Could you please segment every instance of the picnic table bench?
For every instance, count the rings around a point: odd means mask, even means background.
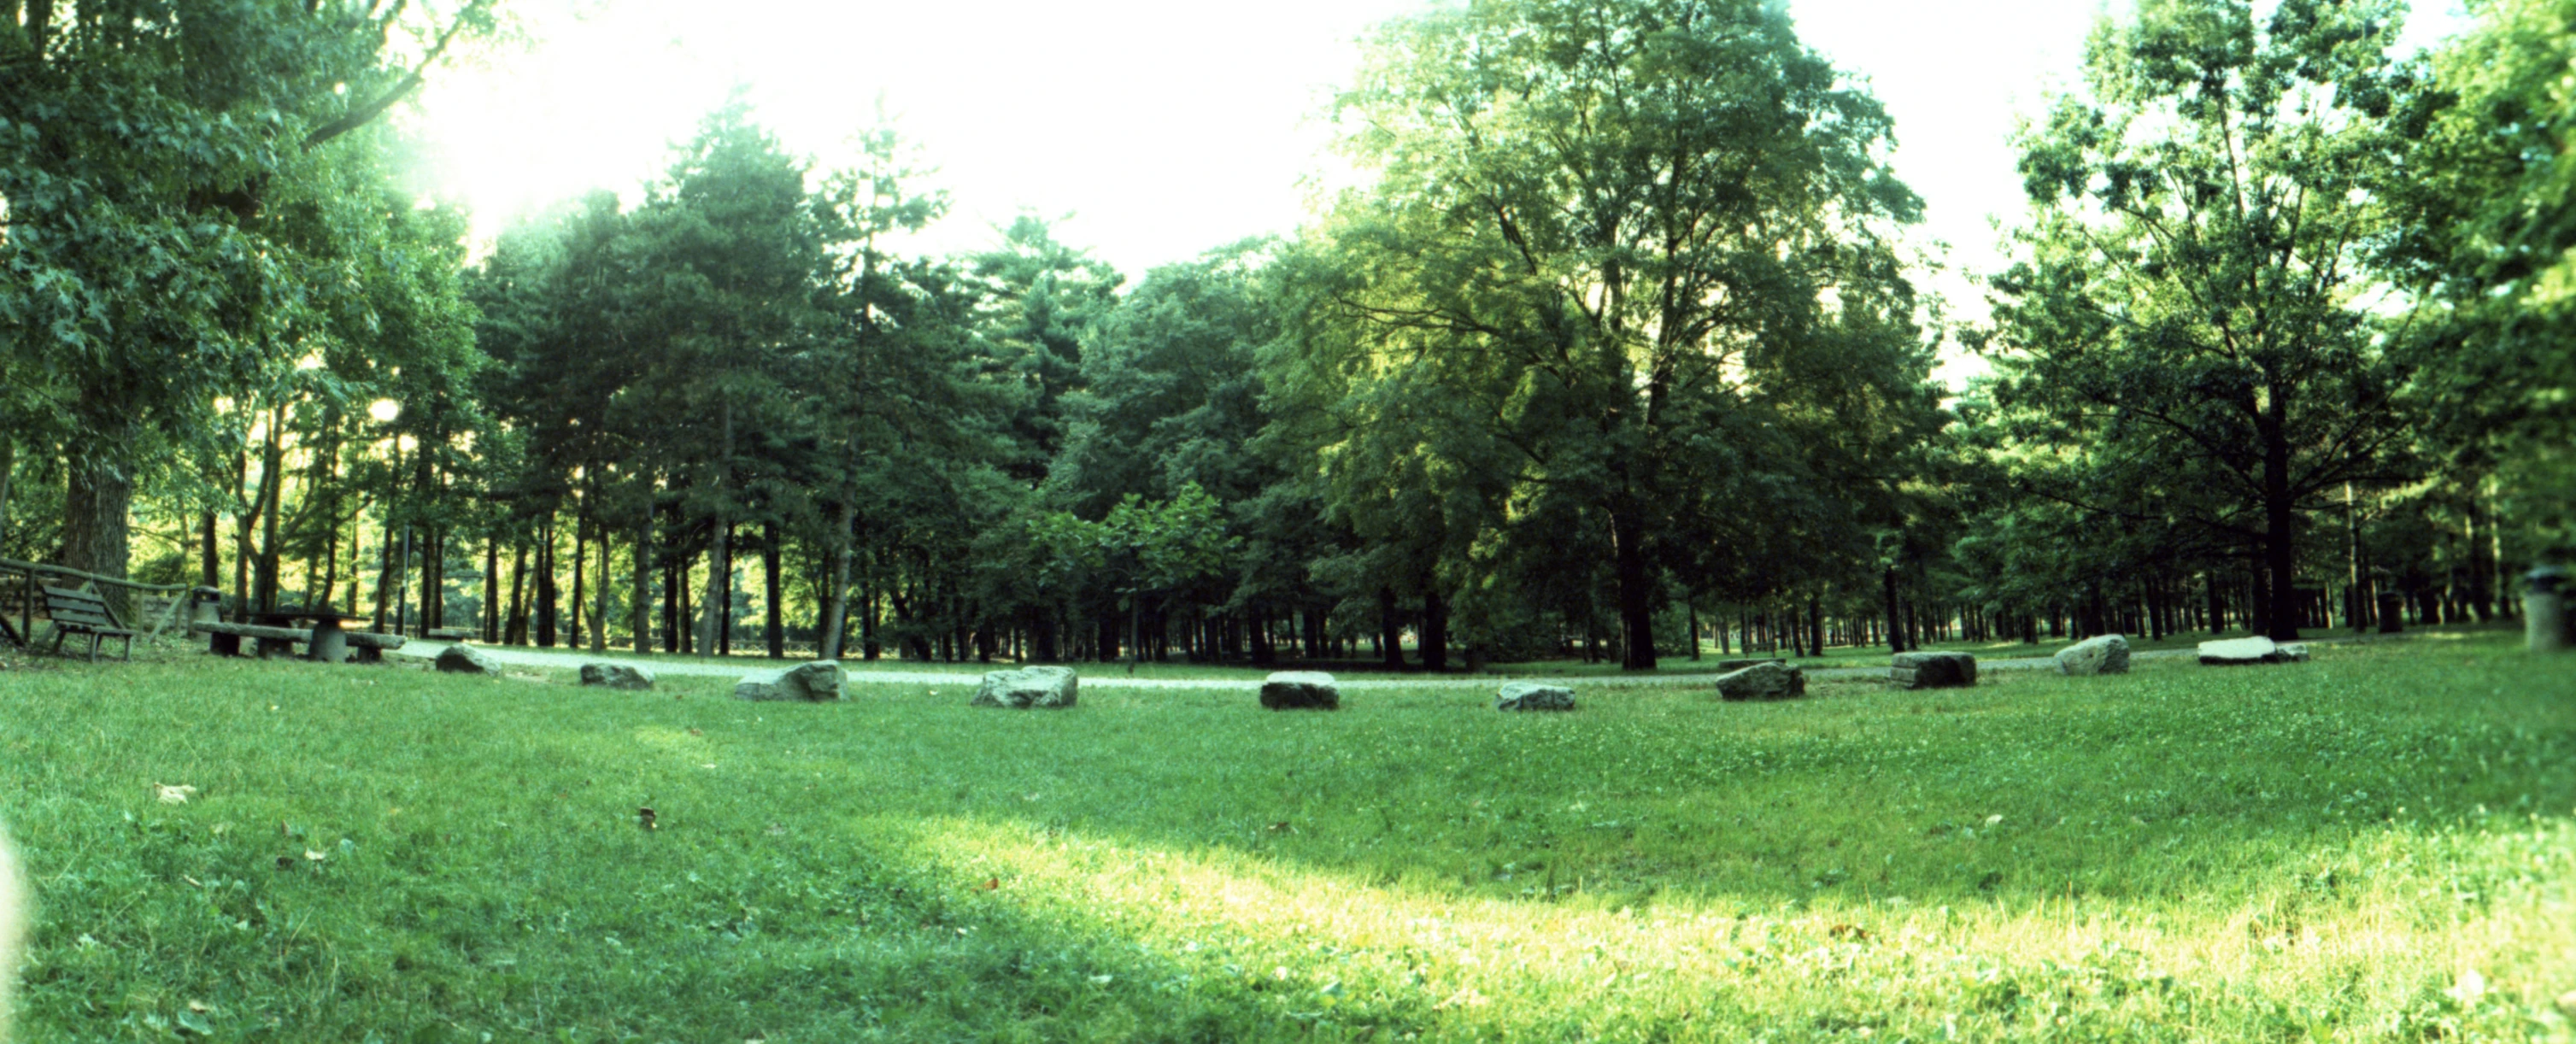
[[[65,638],[74,633],[89,634],[89,660],[94,663],[105,638],[123,639],[123,658],[130,661],[131,643],[137,632],[125,627],[105,600],[97,593],[43,584],[48,616],[54,625],[52,649],[58,653]]]

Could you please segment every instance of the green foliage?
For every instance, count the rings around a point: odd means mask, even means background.
[[[1044,516],[1031,523],[1031,536],[1060,565],[1091,570],[1105,570],[1119,579],[1120,589],[1131,592],[1168,592],[1219,570],[1242,543],[1228,534],[1216,499],[1194,483],[1185,483],[1170,500],[1149,502],[1130,492],[1097,523],[1061,511]]]
[[[2499,0],[2479,5],[2480,26],[2435,58],[2437,82],[2448,96],[2409,156],[2412,178],[2391,196],[2408,224],[2395,257],[2440,307],[2399,346],[2417,365],[2413,392],[2429,421],[2425,435],[2455,480],[2474,486],[2489,475],[2518,556],[2576,556],[2576,402],[2576,366],[2566,348],[2576,314],[2576,164],[2568,149],[2571,106],[2567,71],[2576,46],[2576,7],[2559,0]]]
[[[2269,573],[2274,637],[2294,636],[2300,534],[2310,513],[2338,502],[2348,483],[2378,489],[2411,480],[2408,419],[2396,400],[2407,371],[2381,347],[2386,328],[2363,299],[2384,286],[2368,264],[2397,231],[2382,197],[2405,177],[2403,156],[2424,104],[2418,70],[2385,55],[2399,21],[2391,3],[2287,1],[2261,19],[2240,0],[2159,0],[2099,32],[2088,47],[2087,92],[2064,98],[2020,139],[2033,222],[2018,233],[2021,258],[1993,280],[1996,325],[1983,342],[2004,378],[1993,388],[2003,461],[2025,487],[2101,520],[2157,530],[2167,549],[2185,540],[2234,545]]]
[[[1861,488],[1895,481],[1882,465],[1937,424],[1922,382],[1929,358],[1887,234],[1920,206],[1880,163],[1889,128],[1883,110],[1795,40],[1785,14],[1752,1],[1611,4],[1498,0],[1395,22],[1376,39],[1358,85],[1338,105],[1346,150],[1373,174],[1373,186],[1339,199],[1297,268],[1301,327],[1273,382],[1300,415],[1287,419],[1321,467],[1327,504],[1369,547],[1352,574],[1406,578],[1435,573],[1434,590],[1478,592],[1495,573],[1556,572],[1516,586],[1590,587],[1575,547],[1606,558],[1630,667],[1654,665],[1653,621],[1669,574],[1691,590],[1814,582],[1831,566],[1747,577],[1780,549],[1815,549],[1814,559],[1849,561],[1849,540],[1782,532],[1755,520],[1813,516],[1826,531],[1856,532],[1860,495],[1805,499],[1800,485],[1822,479]],[[1841,453],[1798,438],[1828,430]]]
[[[379,276],[424,268],[432,281],[453,275],[454,258],[387,229],[373,136],[353,133],[410,91],[456,38],[490,28],[489,2],[478,0],[440,14],[411,12],[407,5],[140,3],[9,5],[9,30],[0,36],[0,201],[6,201],[6,235],[0,235],[0,366],[0,432],[72,459],[68,542],[83,565],[122,570],[124,531],[83,506],[120,516],[135,478],[165,476],[193,450],[218,455],[235,426],[218,414],[217,402],[270,392],[309,352],[374,330],[390,299]]]

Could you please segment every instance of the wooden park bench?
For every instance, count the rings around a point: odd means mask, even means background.
[[[47,605],[47,614],[54,626],[53,650],[58,653],[64,639],[73,633],[84,633],[90,636],[88,659],[94,663],[104,639],[118,638],[124,641],[122,658],[130,661],[131,643],[137,632],[127,628],[117,618],[111,606],[98,593],[43,584]]]

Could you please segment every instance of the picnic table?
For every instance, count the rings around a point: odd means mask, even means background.
[[[347,629],[346,625],[360,619],[323,606],[310,608],[286,607],[249,611],[250,622],[194,621],[191,628],[210,635],[209,653],[220,655],[241,655],[241,638],[254,639],[258,656],[292,655],[297,644],[306,646],[306,658],[322,662],[381,662],[383,650],[401,648],[405,643],[403,636]]]

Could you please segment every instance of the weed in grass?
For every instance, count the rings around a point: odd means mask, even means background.
[[[971,709],[959,687],[867,686],[839,705],[753,705],[724,698],[723,678],[664,678],[665,693],[635,694],[404,671],[186,657],[0,674],[0,811],[14,826],[43,910],[25,973],[26,1039],[525,1040],[1204,1039],[2221,1039],[2566,1038],[2576,932],[2576,679],[2491,637],[2330,648],[2309,664],[2232,672],[2150,660],[2126,678],[1993,673],[1976,689],[1906,694],[1856,680],[1819,684],[1805,702],[1725,705],[1692,687],[1596,690],[1573,715],[1499,715],[1476,689],[1369,692],[1332,715],[1265,715],[1241,691],[1096,689],[1075,710],[1038,715]]]

